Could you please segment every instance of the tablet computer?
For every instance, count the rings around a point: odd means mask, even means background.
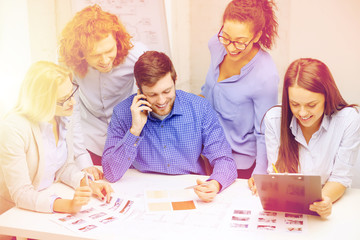
[[[268,210],[277,211],[299,213],[314,215],[318,215],[317,213],[309,210],[309,205],[316,201],[321,201],[322,197],[321,189],[322,189],[320,176],[296,174],[255,174],[253,175],[259,196],[264,210]]]

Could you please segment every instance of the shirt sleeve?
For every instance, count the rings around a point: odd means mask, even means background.
[[[270,117],[269,115],[272,111],[279,110],[280,108],[278,109],[271,109],[266,115],[264,119],[265,129],[265,136],[266,148],[268,164],[267,165],[267,172],[272,174],[273,170],[272,164],[276,164],[278,156],[279,149],[280,143],[280,138],[279,140],[280,135],[278,134],[280,130],[280,122],[276,121],[276,119]]]
[[[345,118],[347,120],[345,130],[339,147],[336,155],[334,165],[330,176],[328,180],[334,182],[338,182],[347,187],[351,187],[352,177],[352,171],[356,161],[359,155],[360,143],[360,114],[354,111],[352,115]]]
[[[105,178],[110,182],[115,182],[119,180],[130,167],[134,161],[137,154],[137,150],[138,146],[142,139],[142,136],[136,136],[130,133],[129,129],[126,125],[120,118],[120,113],[114,110],[108,129],[107,139],[106,140],[102,160],[102,164]]]
[[[25,150],[29,145],[29,141],[33,140],[30,127],[28,130],[23,127],[25,127],[21,121],[19,124],[13,123],[3,123],[0,129],[0,138],[1,142],[0,147],[0,165],[4,177],[5,183],[0,183],[5,185],[8,189],[12,200],[16,206],[25,209],[40,212],[50,213],[53,211],[52,206],[53,199],[52,198],[53,193],[46,191],[37,191],[32,183],[29,172],[28,161],[38,161],[38,159],[28,159]],[[35,149],[31,149],[32,152]]]
[[[210,180],[215,180],[219,182],[221,186],[221,191],[226,188],[234,182],[237,177],[237,171],[235,162],[232,157],[232,153],[231,148],[229,144],[226,139],[223,129],[220,124],[218,120],[214,110],[211,108],[210,104],[206,104],[204,113],[202,117],[202,121],[203,149],[202,154],[208,159],[210,164],[213,168],[213,171],[209,179]]]
[[[267,171],[268,162],[267,157],[265,139],[265,133],[263,121],[264,116],[268,110],[272,107],[277,104],[278,92],[278,82],[279,78],[277,74],[266,76],[266,80],[262,82],[261,87],[256,95],[253,100],[254,102],[254,110],[255,114],[254,123],[254,134],[256,138],[256,166],[252,174],[265,174]]]
[[[58,180],[75,189],[80,186],[80,182],[83,177],[85,176],[83,172],[81,171],[80,170],[73,160],[73,154],[69,154],[71,155],[68,157],[67,161],[61,169],[57,171],[56,176],[56,181],[58,181]]]
[[[60,197],[56,195],[52,195],[51,198],[51,209],[53,209],[54,203],[56,199],[62,199]],[[52,212],[55,213],[54,209]]]

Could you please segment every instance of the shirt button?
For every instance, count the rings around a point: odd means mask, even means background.
[[[166,147],[166,145],[164,145],[164,150]]]
[[[135,142],[134,146],[138,145],[136,144]]]
[[[163,126],[165,125],[161,125],[161,128],[165,127]]]
[[[170,167],[170,164],[167,164],[167,167]]]

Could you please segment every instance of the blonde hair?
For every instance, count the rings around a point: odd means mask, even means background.
[[[72,73],[67,69],[50,62],[40,61],[33,64],[29,69],[21,85],[18,100],[14,111],[23,115],[33,122],[49,121],[55,115],[58,87],[69,78],[72,82]]]

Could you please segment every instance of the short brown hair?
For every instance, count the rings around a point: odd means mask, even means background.
[[[151,86],[155,85],[158,80],[162,78],[167,74],[170,73],[173,81],[175,82],[177,75],[173,65],[169,57],[165,54],[161,52],[153,51],[147,51],[139,57],[138,61],[135,64],[134,69],[134,73],[137,85],[138,85],[139,89],[142,85]]]

